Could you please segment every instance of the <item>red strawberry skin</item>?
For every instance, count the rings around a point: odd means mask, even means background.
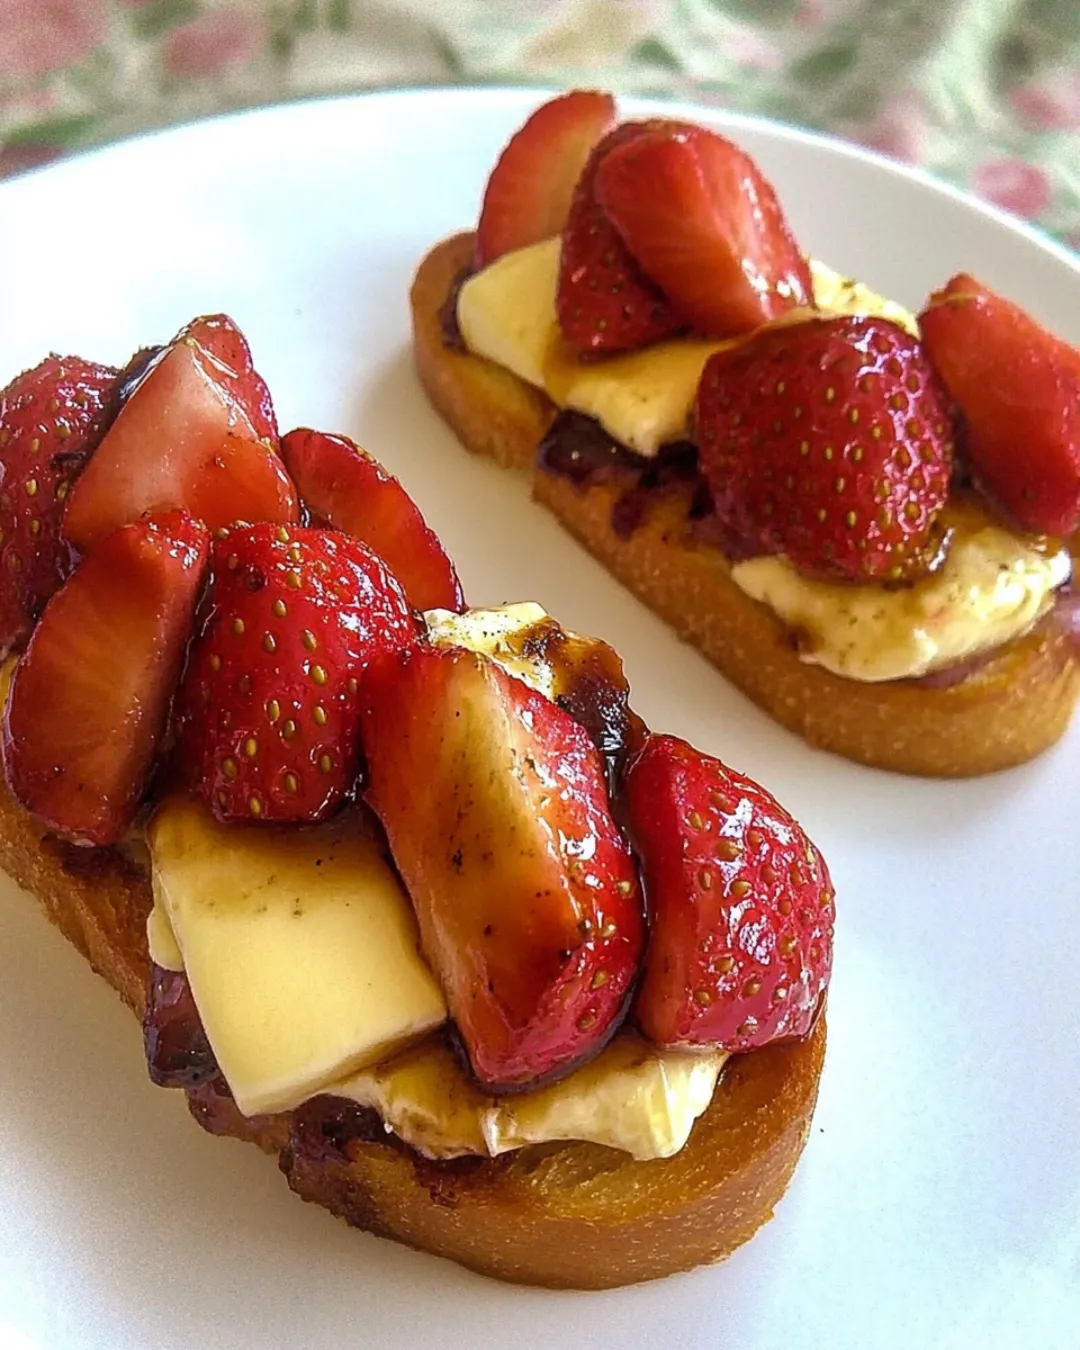
[[[461,612],[465,607],[461,586],[452,561],[402,485],[373,458],[346,437],[300,428],[290,432],[282,439],[282,455],[286,467],[314,521],[338,529],[365,543],[389,565],[403,586],[411,604],[418,610],[441,608]]]
[[[654,128],[658,123],[623,123],[597,143],[581,174],[563,231],[556,306],[561,334],[571,349],[583,356],[600,356],[637,349],[681,331],[687,324],[657,287],[643,273],[596,199],[596,175],[607,154]]]
[[[66,495],[96,446],[114,412],[117,371],[76,357],[51,356],[15,379],[0,394],[0,653],[24,641],[46,600],[56,591],[72,567],[70,551],[60,537],[60,520]]]
[[[660,1046],[715,1046],[731,1051],[753,1050],[780,1039],[803,1036],[811,1029],[831,973],[834,893],[826,863],[797,823],[761,786],[675,737],[653,734],[629,770],[626,787],[630,824],[642,863],[652,916],[644,979],[636,1001],[636,1016],[645,1034]]]
[[[222,532],[213,545],[212,578],[199,634],[193,643],[178,702],[181,765],[220,821],[317,821],[332,813],[355,787],[360,765],[358,688],[372,657],[413,643],[420,628],[399,584],[380,558],[346,535],[313,528],[289,528],[263,523]]]
[[[960,274],[932,296],[919,321],[926,350],[963,415],[965,426],[964,449],[979,481],[1022,529],[1058,537],[1068,536],[1080,528],[1080,352],[1048,332],[1021,309],[966,274]]]
[[[798,570],[828,579],[875,582],[917,575],[926,568],[928,550],[935,548],[934,523],[948,496],[953,454],[952,407],[918,340],[893,323],[875,318],[835,317],[766,329],[734,348],[711,356],[702,374],[694,419],[702,464],[720,520],[739,536],[756,541],[762,552],[783,552]]]
[[[209,555],[209,535],[204,526],[179,511],[125,526],[101,541],[50,600],[15,671],[3,726],[3,761],[9,787],[23,806],[55,831],[82,844],[115,844],[128,828],[151,771],[194,622],[195,607]]]
[[[610,814],[601,758],[586,733],[570,715],[483,656],[460,649],[436,650],[421,645],[400,659],[379,662],[367,687],[363,734],[369,774],[367,798],[382,820],[397,864],[418,914],[424,951],[439,976],[476,1076],[492,1090],[511,1090],[563,1075],[601,1049],[622,1019],[644,943],[642,903],[635,863]]]
[[[214,530],[241,520],[293,524],[299,515],[295,490],[277,454],[276,434],[265,386],[252,369],[245,339],[224,315],[195,320],[153,358],[128,392],[123,406],[68,500],[62,529],[70,543],[84,552],[105,534],[149,510],[184,509]]]
[[[560,234],[567,219],[573,192],[590,152],[615,118],[615,101],[609,93],[577,89],[545,103],[530,116],[504,149],[487,183],[476,236],[476,267],[484,267],[506,253]]]
[[[799,306],[814,306],[809,264],[793,238],[775,192],[750,157],[726,139],[704,128],[674,124],[630,138],[612,149],[597,166],[595,197],[641,269],[663,291],[674,307],[700,334],[721,338],[748,331]]]

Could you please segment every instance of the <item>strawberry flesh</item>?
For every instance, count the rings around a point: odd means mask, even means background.
[[[175,341],[194,340],[200,348],[214,377],[244,412],[256,437],[276,447],[279,435],[278,426],[268,386],[254,367],[249,345],[243,333],[228,316],[219,314],[196,319],[185,328]]]
[[[766,329],[734,348],[714,354],[704,368],[697,399],[695,421],[702,469],[709,483],[718,519],[738,537],[756,541],[760,552],[782,552],[798,570],[829,579],[875,582],[920,575],[938,544],[934,525],[948,495],[953,454],[952,406],[917,340],[894,323],[874,318],[835,317]]]
[[[614,120],[616,103],[609,93],[577,89],[552,100],[537,109],[511,139],[498,160],[487,183],[476,236],[476,267],[485,267],[502,255],[560,234],[566,221],[575,187],[591,150]]]
[[[377,654],[398,649],[415,641],[419,626],[396,579],[380,558],[360,543],[333,531],[264,524],[235,528],[214,539],[212,577],[199,633],[192,646],[178,702],[181,765],[219,820],[316,821],[332,813],[354,788],[360,768],[358,691],[368,663]]]
[[[124,526],[101,541],[48,603],[13,676],[3,730],[3,756],[8,785],[19,802],[53,830],[80,843],[103,845],[117,843],[129,826],[153,766],[194,620],[195,605],[209,554],[209,534],[203,525],[178,511]]]
[[[418,610],[440,608],[460,612],[466,607],[454,565],[401,483],[347,437],[300,428],[290,432],[282,439],[282,455],[286,467],[314,521],[338,529],[365,543],[389,565],[403,586],[411,604]]]
[[[644,273],[660,288],[677,311],[701,334],[721,338],[748,331],[799,306],[813,306],[813,290],[809,264],[793,238],[773,188],[747,154],[711,130],[674,123],[628,139],[610,150],[596,168],[595,198]]]
[[[657,123],[624,123],[614,129],[598,143],[589,157],[576,188],[563,232],[556,302],[558,322],[564,340],[578,355],[595,357],[636,349],[678,333],[687,325],[658,288],[642,272],[596,198],[596,175],[607,154],[647,132]]]
[[[964,450],[978,480],[1022,529],[1058,537],[1068,536],[1080,528],[1080,352],[1044,329],[1029,314],[964,273],[933,295],[919,320],[926,350],[964,416]]]
[[[151,510],[182,508],[214,529],[242,520],[290,524],[298,518],[296,493],[276,452],[276,440],[266,387],[252,369],[245,340],[228,318],[218,316],[194,321],[148,363],[68,500],[62,529],[72,545],[85,552],[103,535]]]
[[[715,1046],[731,1051],[753,1050],[777,1040],[805,1035],[812,1026],[831,973],[834,893],[827,865],[795,820],[759,785],[673,736],[652,735],[628,772],[626,791],[631,828],[641,859],[652,915],[644,978],[636,1003],[636,1017],[647,1036],[661,1046]]]
[[[369,774],[368,799],[382,820],[397,864],[418,914],[425,953],[439,976],[474,1072],[492,1090],[511,1090],[563,1075],[602,1048],[621,1020],[644,942],[642,902],[634,861],[610,814],[601,758],[583,728],[567,713],[483,656],[460,649],[435,650],[421,645],[401,659],[381,662],[371,673],[362,727]]]
[[[118,377],[116,370],[77,358],[52,356],[19,376],[0,393],[0,654],[25,641],[45,601],[58,589],[72,567],[70,551],[59,535],[64,499],[92,453],[113,414]]]

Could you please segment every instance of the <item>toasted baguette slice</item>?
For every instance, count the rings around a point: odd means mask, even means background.
[[[450,1259],[496,1278],[555,1287],[606,1288],[651,1279],[722,1258],[751,1237],[768,1218],[785,1191],[809,1131],[825,1049],[825,1021],[821,1016],[812,1035],[801,1043],[773,1047],[730,1060],[707,1112],[698,1121],[685,1148],[672,1160],[636,1162],[620,1152],[589,1144],[534,1146],[500,1158],[433,1163],[390,1141],[357,1139],[315,1154],[293,1149],[290,1115],[244,1119],[228,1099],[212,1113],[205,1111],[205,1097],[192,1094],[192,1113],[209,1129],[251,1142],[277,1156],[293,1190],[359,1227]],[[152,900],[149,879],[117,851],[76,849],[53,838],[18,806],[0,784],[0,866],[39,898],[49,916],[138,1016],[144,1011],[149,963],[145,927]]]
[[[959,683],[943,688],[905,680],[873,684],[846,679],[800,661],[787,629],[768,608],[745,595],[731,579],[729,565],[720,550],[696,543],[688,530],[688,495],[673,492],[661,497],[629,539],[612,530],[612,507],[622,491],[618,484],[584,487],[534,468],[537,447],[558,411],[546,396],[490,362],[448,347],[439,316],[454,279],[472,258],[473,235],[461,233],[439,244],[421,263],[411,291],[415,365],[430,400],[469,450],[491,457],[502,466],[531,472],[533,494],[620,580],[777,721],[818,747],[875,767],[925,776],[965,778],[1025,763],[1058,740],[1066,729],[1080,690],[1080,663],[1069,635],[1051,612],[1026,636],[1002,648]]]

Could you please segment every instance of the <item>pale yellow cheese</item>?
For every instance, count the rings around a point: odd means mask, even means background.
[[[709,341],[680,338],[654,344],[641,350],[595,361],[579,362],[563,346],[554,309],[561,242],[555,238],[506,254],[468,280],[459,293],[457,312],[459,328],[469,350],[508,369],[524,381],[546,391],[557,405],[596,418],[616,441],[646,456],[655,455],[661,445],[685,437],[702,370],[710,355],[740,341]],[[900,306],[817,262],[811,264],[816,304],[825,312],[881,315],[915,331],[914,317]],[[786,317],[785,323],[807,315],[804,309]]]
[[[148,828],[155,894],[171,925],[210,1045],[241,1111],[247,1115],[291,1109],[330,1083],[415,1041],[445,1021],[446,1008],[439,986],[419,955],[412,907],[376,842],[350,811],[317,828],[220,826],[201,803],[183,796],[163,801]]]
[[[971,506],[965,511],[940,568],[915,584],[890,590],[878,585],[831,584],[801,575],[784,558],[760,557],[733,565],[731,578],[747,595],[765,604],[800,635],[800,658],[848,678],[868,682],[917,677],[1003,645],[1028,631],[1053,602],[1054,593],[1071,575],[1071,560],[1067,549],[1048,549],[996,525],[981,509]]]
[[[707,1109],[727,1055],[720,1051],[703,1054],[656,1050],[633,1033],[624,1031],[593,1061],[557,1083],[525,1093],[497,1098],[482,1092],[465,1073],[453,1052],[441,1042],[430,1042],[336,1084],[332,1092],[378,1110],[387,1127],[417,1151],[436,1159],[472,1154],[495,1156],[530,1144],[577,1140],[607,1145],[642,1160],[670,1157],[684,1146],[695,1120]]]
[[[811,259],[810,264],[815,302],[820,310],[827,313],[857,316],[873,316],[891,320],[917,337],[919,331],[916,317],[904,306],[878,293],[861,281],[846,277],[819,260]]]
[[[555,673],[550,663],[540,654],[524,651],[520,638],[548,618],[546,611],[536,602],[520,602],[492,608],[471,609],[461,613],[438,609],[425,612],[424,616],[429,638],[434,645],[442,647],[458,646],[490,657],[545,697],[553,699],[555,692]]]
[[[1045,550],[985,519],[956,533],[942,568],[912,587],[840,586],[809,579],[780,557],[757,557],[733,566],[733,579],[747,595],[771,608],[800,638],[800,657],[845,677],[868,682],[917,677],[1001,645],[1027,632],[1052,603],[1054,591],[1068,579],[1072,569],[1067,551]],[[595,417],[615,439],[644,455],[654,454],[661,444],[685,435],[702,368],[712,351],[727,345],[676,340],[586,365],[569,361],[561,348],[554,306],[560,244],[556,238],[506,256],[468,281],[459,298],[459,319],[467,346],[546,390],[555,403]],[[822,313],[882,316],[917,334],[917,320],[907,309],[816,260],[811,262],[815,300]]]
[[[164,906],[157,901],[155,885],[155,898],[147,919],[147,937],[149,954],[153,963],[169,971],[180,972],[184,970],[183,957]]]

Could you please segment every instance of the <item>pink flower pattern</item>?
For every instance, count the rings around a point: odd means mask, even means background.
[[[33,142],[20,142],[15,144],[0,148],[0,177],[22,172],[43,165],[60,157],[63,153],[59,146]]]
[[[0,80],[34,78],[77,65],[104,38],[107,28],[107,17],[102,0],[5,0],[0,6]]]
[[[210,13],[173,29],[166,39],[162,54],[163,69],[171,78],[196,80],[216,76],[228,68],[239,65],[262,49],[265,39],[265,20],[261,14],[237,9],[227,9]]]
[[[534,82],[538,50],[550,53],[543,79],[569,85],[585,81],[631,91],[672,95],[843,134],[901,161],[920,164],[1039,224],[1069,243],[1080,237],[1080,37],[1025,50],[1036,59],[1008,68],[1029,6],[996,6],[977,49],[960,38],[967,0],[789,0],[783,5],[724,0],[491,0],[482,5],[439,4],[434,0],[0,0],[0,176],[147,124],[231,106],[378,85],[381,71],[395,84]],[[1056,15],[1074,17],[1078,0],[1040,0],[1048,25]],[[994,52],[1003,59],[993,78],[988,65]]]
[[[856,129],[855,136],[862,144],[881,153],[911,164],[922,164],[925,158],[926,118],[922,99],[915,90],[906,90],[895,96],[879,110],[874,119]]]
[[[975,192],[1001,208],[1028,219],[1034,218],[1048,207],[1052,194],[1050,181],[1045,172],[1034,164],[1015,158],[1002,158],[987,161],[977,166],[972,176],[971,185]]]
[[[1012,110],[1026,127],[1035,132],[1072,131],[1080,129],[1080,72],[1073,72],[1044,83],[1030,83],[1019,86],[1011,92],[1009,101]]]

